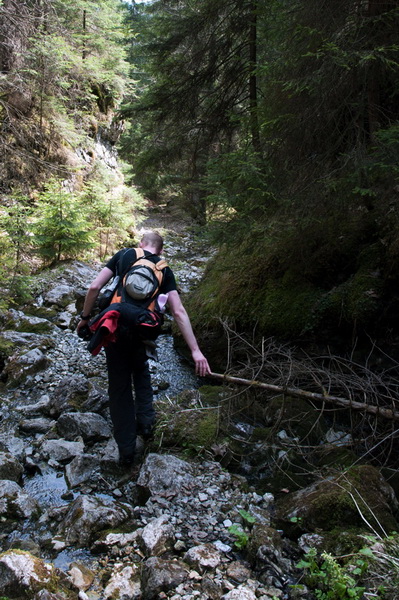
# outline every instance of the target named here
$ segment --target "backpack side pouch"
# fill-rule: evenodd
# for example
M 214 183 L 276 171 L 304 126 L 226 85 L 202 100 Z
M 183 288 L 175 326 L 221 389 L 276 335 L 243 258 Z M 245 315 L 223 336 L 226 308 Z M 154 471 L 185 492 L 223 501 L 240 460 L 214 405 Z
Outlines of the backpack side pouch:
M 120 279 L 117 275 L 112 281 L 111 285 L 104 290 L 99 297 L 98 302 L 98 306 L 101 312 L 110 305 L 114 294 L 119 284 Z

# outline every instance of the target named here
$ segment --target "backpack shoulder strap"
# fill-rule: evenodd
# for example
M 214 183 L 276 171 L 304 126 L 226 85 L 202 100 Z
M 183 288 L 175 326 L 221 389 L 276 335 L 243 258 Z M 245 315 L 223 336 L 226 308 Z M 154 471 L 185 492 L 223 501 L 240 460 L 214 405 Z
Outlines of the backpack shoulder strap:
M 162 259 L 156 263 L 155 262 L 155 266 L 157 270 L 161 270 L 167 267 L 168 265 L 166 261 L 167 260 Z

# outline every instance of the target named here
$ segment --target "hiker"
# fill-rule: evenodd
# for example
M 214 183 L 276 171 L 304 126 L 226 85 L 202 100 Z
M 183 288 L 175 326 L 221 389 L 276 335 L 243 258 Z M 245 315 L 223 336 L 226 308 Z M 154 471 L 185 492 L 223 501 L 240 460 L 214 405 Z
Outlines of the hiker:
M 140 434 L 145 440 L 150 438 L 154 427 L 155 413 L 153 406 L 153 392 L 145 341 L 138 336 L 118 335 L 118 328 L 115 334 L 105 346 L 108 376 L 108 387 L 110 414 L 114 429 L 114 436 L 118 446 L 121 465 L 133 464 L 136 444 L 136 435 Z M 166 265 L 162 270 L 162 282 L 156 295 L 164 300 L 169 308 L 191 352 L 195 365 L 196 375 L 205 376 L 211 371 L 207 360 L 200 350 L 187 313 L 181 301 L 173 272 Z M 125 266 L 127 257 L 129 266 L 137 259 L 138 251 L 133 248 L 121 250 L 112 257 L 91 284 L 87 292 L 77 328 L 78 332 L 89 324 L 92 310 L 100 291 L 116 273 L 122 274 L 121 263 Z M 144 252 L 145 258 L 156 264 L 163 249 L 163 239 L 158 233 L 148 232 L 143 236 L 139 246 Z M 120 305 L 112 304 L 110 308 L 119 307 L 129 308 L 124 302 Z M 133 400 L 132 377 L 135 395 Z

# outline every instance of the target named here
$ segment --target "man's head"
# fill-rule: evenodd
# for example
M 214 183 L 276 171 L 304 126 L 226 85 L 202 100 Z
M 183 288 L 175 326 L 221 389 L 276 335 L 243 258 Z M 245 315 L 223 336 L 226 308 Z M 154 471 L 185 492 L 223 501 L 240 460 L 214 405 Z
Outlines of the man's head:
M 143 235 L 140 243 L 140 247 L 144 249 L 150 249 L 153 253 L 158 255 L 161 254 L 163 247 L 163 238 L 158 233 L 154 232 L 148 232 Z

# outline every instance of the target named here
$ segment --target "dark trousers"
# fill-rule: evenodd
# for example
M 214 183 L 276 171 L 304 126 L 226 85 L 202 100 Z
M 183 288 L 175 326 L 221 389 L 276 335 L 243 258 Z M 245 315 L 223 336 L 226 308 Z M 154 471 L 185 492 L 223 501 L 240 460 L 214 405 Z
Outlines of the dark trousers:
M 153 406 L 153 392 L 147 357 L 144 345 L 140 340 L 132 342 L 116 341 L 105 348 L 108 374 L 108 387 L 110 414 L 114 430 L 114 435 L 121 456 L 126 456 L 134 453 L 136 444 L 136 436 L 141 428 L 154 425 L 155 413 Z M 134 395 L 132 389 L 132 381 L 133 379 Z

